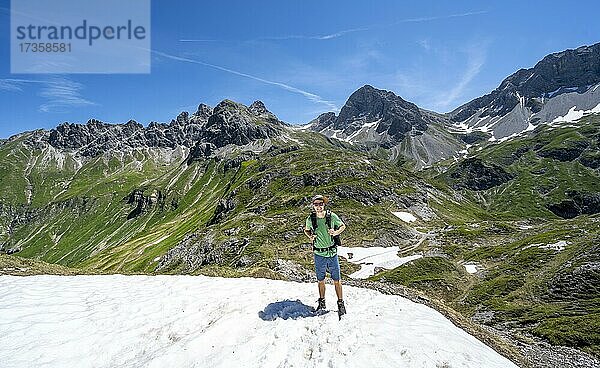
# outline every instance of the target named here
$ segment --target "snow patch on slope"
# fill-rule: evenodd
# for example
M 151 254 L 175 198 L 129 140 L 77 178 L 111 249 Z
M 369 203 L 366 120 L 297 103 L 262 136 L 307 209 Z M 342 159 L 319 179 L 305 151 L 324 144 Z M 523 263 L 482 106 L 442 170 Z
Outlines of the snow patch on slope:
M 327 313 L 321 316 L 300 316 L 296 318 L 265 320 L 261 316 L 277 307 L 277 303 L 295 300 L 298 308 L 308 311 L 316 297 L 314 284 L 248 278 L 226 279 L 197 276 L 113 276 L 64 276 L 0 277 L 0 361 L 5 368 L 34 367 L 298 367 L 464 367 L 511 368 L 517 366 L 453 324 L 436 311 L 398 296 L 384 295 L 376 291 L 345 286 L 344 291 L 348 314 L 339 322 L 336 313 Z M 333 288 L 329 286 L 327 297 L 330 308 L 335 300 Z
M 361 265 L 361 269 L 350 275 L 351 278 L 360 279 L 365 279 L 375 274 L 375 268 L 378 267 L 388 269 L 393 269 L 403 264 L 422 257 L 422 255 L 415 255 L 404 257 L 398 257 L 399 247 L 395 246 L 393 247 L 338 247 L 338 255 L 346 258 L 349 262 Z
M 403 221 L 407 223 L 409 223 L 413 222 L 417 220 L 415 216 L 412 214 L 408 212 L 404 212 L 401 211 L 397 212 L 392 212 L 392 213 Z
M 580 119 L 586 115 L 594 113 L 600 113 L 600 103 L 593 108 L 589 110 L 577 110 L 575 106 L 571 107 L 569 111 L 563 116 L 559 116 L 550 123 L 568 122 L 572 122 L 576 121 Z

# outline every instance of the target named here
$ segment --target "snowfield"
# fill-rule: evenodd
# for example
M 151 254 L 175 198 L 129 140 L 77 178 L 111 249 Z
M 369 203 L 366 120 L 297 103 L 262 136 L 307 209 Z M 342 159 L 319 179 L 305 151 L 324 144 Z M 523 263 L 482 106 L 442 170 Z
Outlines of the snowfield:
M 375 267 L 381 267 L 387 269 L 393 269 L 411 261 L 417 259 L 422 258 L 422 255 L 414 255 L 403 257 L 398 256 L 399 246 L 389 247 L 348 247 L 338 246 L 338 256 L 346 258 L 348 262 L 361 265 L 361 269 L 349 275 L 353 279 L 366 279 L 375 274 Z M 352 254 L 352 259 L 349 255 Z
M 416 217 L 412 214 L 408 212 L 404 212 L 400 211 L 398 212 L 392 212 L 392 213 L 403 221 L 407 223 L 408 223 L 416 221 Z
M 21 367 L 312 367 L 517 367 L 511 362 L 453 324 L 436 311 L 398 296 L 384 295 L 373 290 L 344 287 L 348 315 L 338 321 L 335 304 L 335 295 L 332 285 L 327 286 L 327 302 L 330 312 L 316 317 L 309 306 L 315 305 L 317 285 L 248 278 L 228 279 L 193 276 L 113 276 L 65 276 L 0 277 L 0 366 L 4 368 Z

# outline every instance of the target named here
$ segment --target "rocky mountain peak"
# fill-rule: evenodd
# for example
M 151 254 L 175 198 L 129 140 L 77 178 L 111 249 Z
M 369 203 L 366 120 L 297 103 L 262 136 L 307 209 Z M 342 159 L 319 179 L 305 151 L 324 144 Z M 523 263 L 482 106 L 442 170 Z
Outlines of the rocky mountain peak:
M 551 95 L 555 96 L 561 93 L 561 88 L 588 87 L 600 82 L 600 43 L 590 46 L 583 46 L 573 50 L 567 50 L 547 55 L 532 68 L 528 69 L 521 69 L 504 80 L 498 88 L 501 92 L 507 90 L 518 92 L 520 96 L 531 98 Z
M 203 120 L 208 120 L 208 119 L 212 113 L 213 109 L 210 106 L 203 103 L 200 103 L 198 107 L 196 112 L 192 115 L 199 118 Z
M 126 122 L 128 123 L 125 123 L 125 126 L 132 127 L 138 127 L 143 128 L 143 125 L 139 123 L 132 119 L 131 119 Z
M 502 81 L 498 88 L 488 94 L 473 100 L 461 106 L 448 114 L 453 122 L 462 122 L 477 114 L 477 118 L 504 116 L 511 112 L 517 105 L 521 104 L 531 112 L 536 113 L 541 110 L 546 100 L 564 93 L 571 92 L 583 93 L 596 84 L 600 83 L 600 43 L 589 46 L 583 46 L 573 50 L 567 50 L 547 55 L 532 68 L 519 70 Z
M 367 147 L 382 147 L 390 150 L 390 159 L 395 160 L 401 155 L 415 162 L 415 167 L 420 168 L 446 158 L 453 156 L 463 145 L 457 138 L 440 129 L 449 122 L 446 116 L 421 109 L 416 105 L 403 99 L 392 92 L 376 88 L 370 85 L 364 85 L 351 94 L 338 116 L 331 112 L 322 114 L 310 122 L 309 129 L 339 139 L 352 143 L 363 143 Z
M 255 115 L 265 119 L 274 120 L 272 119 L 277 120 L 277 117 L 267 109 L 263 102 L 259 100 L 255 100 L 249 107 L 250 111 L 254 113 Z
M 231 100 L 225 99 L 218 104 L 213 110 L 213 112 L 209 119 L 209 125 L 213 124 L 220 121 L 234 121 L 238 120 L 242 122 L 247 122 L 252 120 L 253 116 L 252 112 L 244 105 Z
M 371 122 L 377 120 L 381 120 L 377 128 L 377 133 L 381 133 L 385 131 L 391 136 L 401 140 L 405 134 L 414 128 L 423 131 L 427 129 L 427 124 L 424 120 L 418 107 L 414 104 L 406 101 L 392 92 L 384 90 L 377 89 L 369 85 L 365 85 L 353 93 L 342 108 L 335 124 L 335 128 L 340 129 L 344 129 L 352 125 L 356 122 L 361 122 L 361 126 L 366 122 Z
M 327 112 L 321 114 L 310 122 L 310 129 L 314 131 L 322 131 L 327 128 L 334 125 L 336 120 L 336 114 L 333 112 Z
M 276 136 L 280 133 L 281 124 L 278 120 L 266 122 L 250 109 L 242 104 L 226 99 L 221 102 L 214 108 L 213 113 L 208 120 L 202 131 L 203 141 L 214 144 L 217 148 L 222 147 L 228 144 L 245 145 L 256 139 L 263 139 Z M 254 111 L 258 106 L 254 104 Z
M 249 109 L 253 112 L 258 115 L 266 113 L 270 113 L 262 101 L 259 100 L 255 100 L 249 107 Z
M 189 121 L 189 113 L 186 111 L 182 111 L 184 112 L 179 113 L 176 118 L 174 122 L 176 124 L 180 125 L 184 125 L 188 123 Z
M 92 157 L 113 150 L 149 147 L 175 148 L 181 146 L 190 148 L 200 156 L 207 156 L 216 149 L 229 144 L 244 145 L 256 139 L 274 137 L 281 132 L 282 123 L 268 111 L 262 102 L 258 101 L 253 104 L 251 109 L 235 101 L 223 100 L 213 109 L 205 104 L 200 104 L 196 112 L 191 115 L 186 111 L 181 112 L 169 124 L 152 122 L 146 127 L 132 119 L 124 124 L 109 124 L 96 119 L 90 119 L 86 124 L 62 123 L 54 129 L 44 132 L 41 144 L 49 144 L 58 149 L 76 150 L 81 156 Z M 32 141 L 31 145 L 38 144 Z

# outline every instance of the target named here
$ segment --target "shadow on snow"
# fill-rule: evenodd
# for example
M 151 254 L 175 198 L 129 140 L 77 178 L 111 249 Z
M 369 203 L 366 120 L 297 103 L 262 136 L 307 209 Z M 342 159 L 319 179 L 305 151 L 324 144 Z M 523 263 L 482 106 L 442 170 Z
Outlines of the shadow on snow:
M 326 311 L 321 311 L 317 312 L 312 306 L 305 305 L 299 300 L 291 301 L 293 300 L 285 300 L 268 304 L 263 311 L 259 311 L 258 314 L 260 318 L 266 321 L 273 321 L 279 318 L 286 320 L 289 319 L 294 319 L 319 316 L 328 312 Z

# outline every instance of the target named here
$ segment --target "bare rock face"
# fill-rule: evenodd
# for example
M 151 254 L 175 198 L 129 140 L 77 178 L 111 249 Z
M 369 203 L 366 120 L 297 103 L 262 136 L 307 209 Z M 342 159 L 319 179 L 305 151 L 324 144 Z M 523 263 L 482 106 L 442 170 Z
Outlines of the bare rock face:
M 270 121 L 274 121 L 278 120 L 276 116 L 268 110 L 262 101 L 258 100 L 256 101 L 255 101 L 249 106 L 249 110 L 256 116 L 263 119 Z
M 160 260 L 155 270 L 158 272 L 174 268 L 179 268 L 184 273 L 190 273 L 205 265 L 215 264 L 219 265 L 236 264 L 241 262 L 241 264 L 248 264 L 252 261 L 241 255 L 243 251 L 249 243 L 249 239 L 230 238 L 222 242 L 217 241 L 213 233 L 202 234 L 194 232 L 188 235 L 173 248 L 168 251 Z
M 551 158 L 561 161 L 572 161 L 579 157 L 583 152 L 589 145 L 587 141 L 582 139 L 582 140 L 570 142 L 564 142 L 560 146 L 556 147 L 545 147 L 539 150 L 537 154 L 542 157 Z
M 595 89 L 600 81 L 600 43 L 592 45 L 551 54 L 545 57 L 532 68 L 519 70 L 505 79 L 496 89 L 461 106 L 447 114 L 452 123 L 461 123 L 471 128 L 480 128 L 486 126 L 485 130 L 494 134 L 495 138 L 503 138 L 522 131 L 529 127 L 530 123 L 534 125 L 551 121 L 558 117 L 566 115 L 569 110 L 574 107 L 578 110 L 590 110 L 600 102 L 600 93 Z
M 570 190 L 566 194 L 568 198 L 560 202 L 548 205 L 548 209 L 556 215 L 563 218 L 573 218 L 582 214 L 587 214 L 592 215 L 600 212 L 600 193 L 590 193 Z
M 253 108 L 257 113 L 241 104 L 228 100 L 224 100 L 216 106 L 211 116 L 201 132 L 202 140 L 213 144 L 218 148 L 231 144 L 240 145 L 244 145 L 258 139 L 264 139 L 277 136 L 280 132 L 280 126 L 261 120 L 260 116 L 270 114 L 262 104 L 253 103 Z
M 127 219 L 132 219 L 152 209 L 157 209 L 161 210 L 170 209 L 176 209 L 178 205 L 176 198 L 167 199 L 167 197 L 162 190 L 154 190 L 146 195 L 142 189 L 134 189 L 125 199 L 127 204 L 135 206 L 132 211 L 128 214 Z
M 232 192 L 232 195 L 228 198 L 220 199 L 214 212 L 213 216 L 209 222 L 209 225 L 217 223 L 224 219 L 227 214 L 232 211 L 236 208 L 236 203 L 234 199 L 235 193 L 236 192 Z
M 476 112 L 479 108 L 486 108 L 485 116 L 502 116 L 511 111 L 520 101 L 520 96 L 526 98 L 525 105 L 531 107 L 533 112 L 539 111 L 539 106 L 534 99 L 552 93 L 552 97 L 575 87 L 585 88 L 600 82 L 600 43 L 590 46 L 583 46 L 574 50 L 568 50 L 546 56 L 531 69 L 521 69 L 504 80 L 499 87 L 487 95 L 478 98 L 456 109 L 450 113 L 451 121 L 463 121 Z
M 422 114 L 420 109 L 414 104 L 406 101 L 392 92 L 378 89 L 366 84 L 357 90 L 350 96 L 337 117 L 332 113 L 321 114 L 313 121 L 310 129 L 316 131 L 322 131 L 326 129 L 341 131 L 344 137 L 351 136 L 367 124 L 373 124 L 377 122 L 374 132 L 382 136 L 379 140 L 389 148 L 401 142 L 410 131 L 425 131 L 428 127 L 427 117 Z
M 470 158 L 461 162 L 455 170 L 450 175 L 450 177 L 454 182 L 453 186 L 458 189 L 461 188 L 465 188 L 473 190 L 485 190 L 502 184 L 514 178 L 514 176 L 504 170 L 501 166 L 491 163 L 485 163 L 481 160 L 477 158 Z
M 427 123 L 424 119 L 419 109 L 415 104 L 405 101 L 400 97 L 389 91 L 379 90 L 369 85 L 365 85 L 352 94 L 340 112 L 334 127 L 338 129 L 350 129 L 347 133 L 352 134 L 354 130 L 368 121 L 373 121 L 377 119 L 382 119 L 376 130 L 378 134 L 386 131 L 388 135 L 398 142 L 402 140 L 406 134 L 414 128 L 419 131 L 425 131 L 427 128 Z M 364 122 L 358 126 L 357 122 Z
M 310 127 L 311 130 L 316 131 L 322 131 L 327 128 L 334 125 L 337 118 L 335 113 L 333 112 L 327 112 L 321 114 L 316 118 L 310 122 L 311 126 Z
M 190 152 L 187 159 L 187 165 L 191 164 L 195 160 L 210 156 L 217 148 L 213 143 L 209 143 L 201 141 L 198 141 L 194 146 Z
M 174 149 L 178 147 L 189 147 L 191 151 L 188 161 L 207 156 L 213 153 L 215 149 L 231 144 L 244 145 L 256 140 L 279 136 L 284 125 L 275 115 L 268 111 L 263 102 L 255 101 L 249 108 L 241 104 L 225 99 L 214 108 L 200 103 L 196 112 L 191 115 L 187 111 L 182 112 L 168 124 L 152 122 L 146 127 L 132 120 L 124 124 L 108 124 L 92 118 L 85 124 L 64 123 L 49 131 L 44 131 L 41 136 L 28 143 L 38 148 L 42 145 L 50 145 L 58 149 L 73 150 L 85 157 L 94 157 L 109 151 L 138 148 L 157 147 Z
M 360 144 L 367 150 L 382 148 L 389 149 L 390 160 L 394 161 L 402 157 L 413 161 L 415 168 L 419 169 L 451 156 L 461 150 L 464 145 L 457 137 L 443 130 L 450 121 L 446 116 L 422 109 L 413 103 L 406 101 L 392 92 L 375 88 L 369 85 L 365 85 L 354 92 L 349 98 L 337 117 L 333 112 L 321 114 L 309 124 L 309 129 L 321 133 L 330 138 L 335 138 L 355 144 Z
M 193 122 L 197 122 L 199 123 L 208 121 L 208 118 L 212 115 L 212 111 L 213 109 L 209 106 L 205 104 L 201 103 L 198 107 L 196 112 L 194 113 L 190 119 Z

